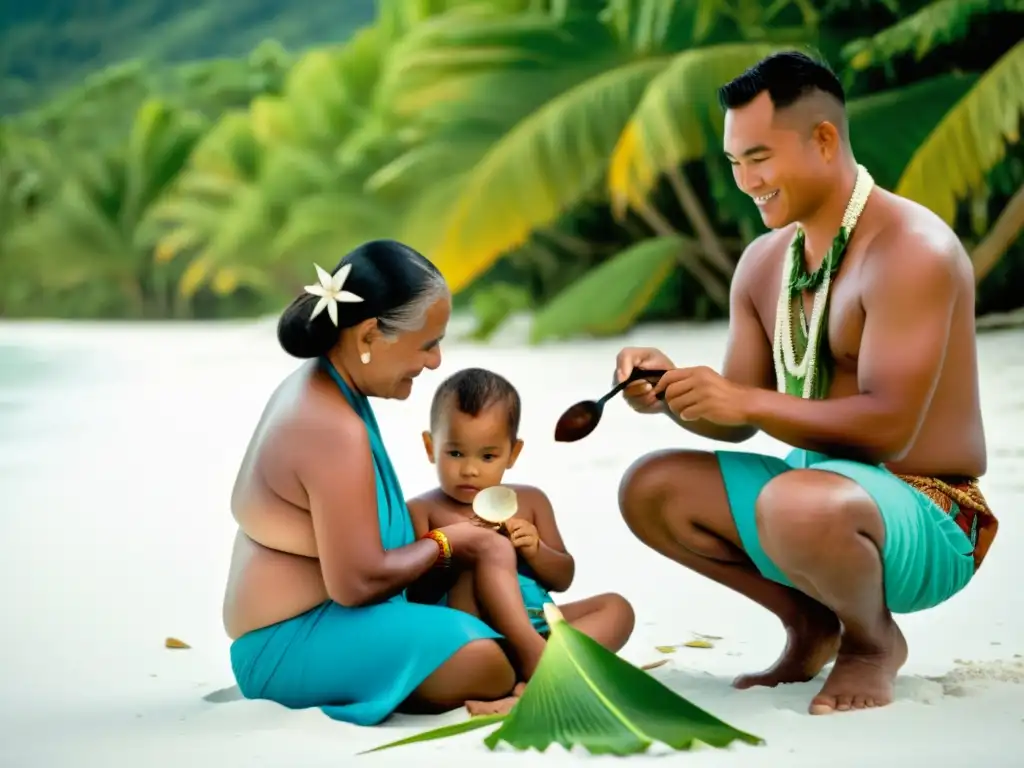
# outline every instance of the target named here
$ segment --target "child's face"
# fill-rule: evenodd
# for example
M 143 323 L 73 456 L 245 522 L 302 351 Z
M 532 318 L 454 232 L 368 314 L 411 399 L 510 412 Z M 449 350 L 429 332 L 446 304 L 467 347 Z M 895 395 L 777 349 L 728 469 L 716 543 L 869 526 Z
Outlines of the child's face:
M 507 410 L 500 403 L 482 410 L 475 418 L 450 408 L 434 433 L 423 432 L 424 444 L 430 461 L 436 465 L 440 487 L 450 498 L 469 505 L 480 490 L 500 484 L 505 471 L 513 466 L 522 447 L 522 440 L 511 441 L 508 430 Z

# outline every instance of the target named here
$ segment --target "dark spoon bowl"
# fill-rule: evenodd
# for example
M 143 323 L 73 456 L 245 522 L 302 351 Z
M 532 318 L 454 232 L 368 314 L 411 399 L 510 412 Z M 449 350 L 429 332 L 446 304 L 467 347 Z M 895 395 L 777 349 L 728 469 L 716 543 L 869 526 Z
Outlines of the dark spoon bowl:
M 597 401 L 582 401 L 570 407 L 558 420 L 555 430 L 555 442 L 574 442 L 586 437 L 594 431 L 600 421 L 605 403 L 632 383 L 641 380 L 659 380 L 667 371 L 661 370 L 634 369 L 628 378 L 618 384 L 609 392 Z
M 555 441 L 560 442 L 572 442 L 582 439 L 590 434 L 596 427 L 599 422 L 602 410 L 595 401 L 581 401 L 568 409 L 560 418 L 556 425 L 555 432 Z

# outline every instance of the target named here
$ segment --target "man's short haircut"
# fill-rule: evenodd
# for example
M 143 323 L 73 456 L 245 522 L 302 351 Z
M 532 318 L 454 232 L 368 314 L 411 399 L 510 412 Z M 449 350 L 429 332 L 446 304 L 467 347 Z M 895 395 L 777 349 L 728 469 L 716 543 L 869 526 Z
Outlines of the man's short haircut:
M 726 110 L 739 108 L 748 104 L 763 92 L 767 92 L 776 110 L 784 110 L 799 105 L 807 105 L 806 123 L 816 125 L 823 120 L 833 122 L 845 141 L 848 135 L 847 121 L 845 111 L 846 95 L 838 78 L 825 62 L 798 51 L 784 51 L 768 56 L 719 88 L 718 97 L 721 107 Z
M 508 420 L 508 433 L 512 442 L 517 439 L 521 413 L 521 399 L 516 389 L 507 379 L 493 372 L 479 368 L 467 368 L 456 373 L 446 379 L 436 390 L 431 407 L 430 418 L 431 430 L 436 430 L 438 424 L 448 408 L 455 407 L 459 411 L 474 418 L 491 405 L 501 404 L 505 407 Z
M 824 61 L 817 60 L 804 53 L 796 51 L 785 51 L 768 56 L 719 88 L 718 95 L 720 105 L 725 109 L 735 109 L 746 105 L 763 92 L 767 91 L 774 106 L 779 110 L 789 107 L 815 91 L 820 91 L 828 94 L 844 105 L 846 101 L 845 92 L 838 78 Z

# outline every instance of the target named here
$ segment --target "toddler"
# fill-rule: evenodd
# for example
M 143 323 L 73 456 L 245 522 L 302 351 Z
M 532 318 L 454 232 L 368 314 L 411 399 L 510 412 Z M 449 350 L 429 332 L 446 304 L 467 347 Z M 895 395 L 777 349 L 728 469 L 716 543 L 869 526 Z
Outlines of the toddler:
M 466 520 L 489 526 L 473 514 L 472 501 L 482 489 L 501 484 L 506 471 L 513 467 L 524 445 L 518 435 L 521 407 L 519 393 L 504 377 L 478 367 L 459 371 L 443 382 L 435 393 L 430 414 L 430 430 L 422 434 L 428 458 L 437 468 L 439 487 L 407 502 L 418 537 L 429 531 Z M 542 652 L 549 631 L 542 610 L 543 603 L 554 602 L 548 592 L 564 592 L 573 582 L 575 563 L 562 541 L 548 497 L 540 489 L 514 484 L 519 510 L 496 531 L 509 538 L 517 554 L 518 572 L 503 574 L 507 581 L 500 586 L 501 601 L 495 599 L 495 585 L 489 585 L 488 599 L 481 599 L 471 571 L 449 574 L 447 583 L 434 580 L 431 588 L 421 584 L 414 599 L 440 603 L 481 617 L 503 635 L 521 678 L 528 681 Z M 614 652 L 627 642 L 635 623 L 632 607 L 621 595 L 608 593 L 558 606 L 568 622 Z

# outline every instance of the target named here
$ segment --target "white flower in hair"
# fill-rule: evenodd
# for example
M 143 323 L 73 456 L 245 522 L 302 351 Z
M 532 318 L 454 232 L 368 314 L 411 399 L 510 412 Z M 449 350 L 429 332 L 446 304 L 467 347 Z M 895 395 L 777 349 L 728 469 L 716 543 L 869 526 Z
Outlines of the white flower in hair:
M 320 281 L 319 284 L 305 286 L 305 292 L 320 297 L 311 314 L 311 320 L 315 318 L 326 308 L 333 324 L 338 326 L 338 316 L 337 303 L 342 302 L 351 303 L 362 302 L 363 298 L 349 291 L 341 290 L 352 268 L 352 264 L 345 264 L 333 276 L 318 265 L 314 264 Z

